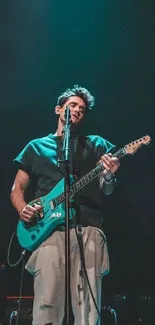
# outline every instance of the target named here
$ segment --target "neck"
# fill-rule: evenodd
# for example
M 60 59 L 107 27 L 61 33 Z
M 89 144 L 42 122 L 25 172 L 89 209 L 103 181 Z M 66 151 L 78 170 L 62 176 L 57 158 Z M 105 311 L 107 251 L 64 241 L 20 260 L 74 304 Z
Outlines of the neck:
M 63 131 L 64 125 L 60 119 L 58 120 L 57 131 L 56 132 L 58 136 L 62 136 L 63 135 Z

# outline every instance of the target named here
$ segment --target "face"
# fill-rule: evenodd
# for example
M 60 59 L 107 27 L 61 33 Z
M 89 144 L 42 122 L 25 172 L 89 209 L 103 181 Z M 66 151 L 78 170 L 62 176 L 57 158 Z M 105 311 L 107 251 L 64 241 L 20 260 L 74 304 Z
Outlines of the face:
M 62 107 L 58 106 L 56 106 L 55 111 L 58 116 L 59 114 L 59 118 L 62 122 L 66 122 L 65 121 L 64 115 L 66 107 L 69 106 L 70 108 L 71 120 L 73 124 L 79 124 L 82 120 L 85 114 L 85 112 L 86 106 L 84 100 L 77 96 L 71 96 Z

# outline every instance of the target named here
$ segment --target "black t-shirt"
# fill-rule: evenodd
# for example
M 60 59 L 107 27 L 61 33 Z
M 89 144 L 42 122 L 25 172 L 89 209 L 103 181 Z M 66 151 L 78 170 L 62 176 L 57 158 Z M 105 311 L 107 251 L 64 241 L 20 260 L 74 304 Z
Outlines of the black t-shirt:
M 64 165 L 57 160 L 62 159 L 62 138 L 52 134 L 41 138 L 35 139 L 29 142 L 19 155 L 13 160 L 19 164 L 19 168 L 27 172 L 31 180 L 36 183 L 35 194 L 35 198 L 43 196 L 50 192 L 64 176 Z M 102 155 L 111 151 L 116 147 L 113 144 L 97 135 L 91 135 L 84 137 L 77 136 L 71 140 L 70 169 L 71 173 L 77 174 L 79 179 L 80 178 L 93 169 Z M 79 191 L 74 197 L 77 209 L 77 222 L 85 226 L 91 225 L 102 228 L 103 207 L 102 206 L 103 197 L 99 185 L 99 180 L 97 176 L 96 178 Z

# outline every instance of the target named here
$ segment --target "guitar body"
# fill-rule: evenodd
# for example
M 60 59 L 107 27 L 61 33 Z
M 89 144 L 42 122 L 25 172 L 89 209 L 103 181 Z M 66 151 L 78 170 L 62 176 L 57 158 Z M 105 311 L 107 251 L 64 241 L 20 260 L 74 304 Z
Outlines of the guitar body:
M 43 206 L 43 211 L 39 214 L 28 224 L 19 219 L 17 226 L 17 237 L 20 244 L 24 249 L 31 251 L 36 249 L 43 241 L 49 237 L 57 226 L 65 223 L 65 206 L 64 202 L 57 204 L 55 208 L 54 205 L 55 198 L 64 193 L 64 179 L 62 179 L 47 195 L 39 198 L 30 202 L 29 205 L 34 206 L 39 204 Z M 72 208 L 70 208 L 70 220 L 76 214 L 75 210 Z M 70 185 L 75 181 L 72 175 L 70 177 Z

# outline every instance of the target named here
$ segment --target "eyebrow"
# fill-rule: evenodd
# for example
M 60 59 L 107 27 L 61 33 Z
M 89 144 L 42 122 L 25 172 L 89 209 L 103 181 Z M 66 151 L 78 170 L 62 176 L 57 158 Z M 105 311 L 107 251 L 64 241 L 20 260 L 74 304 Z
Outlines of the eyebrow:
M 78 102 L 74 101 L 73 101 L 69 103 L 72 104 L 78 105 Z M 84 111 L 85 107 L 85 106 L 80 105 L 79 107 L 83 109 Z

